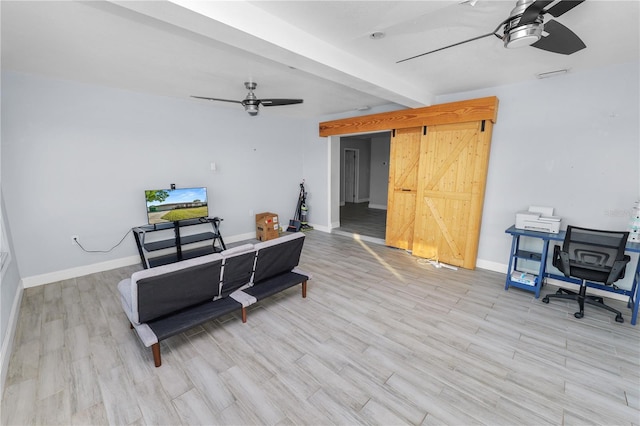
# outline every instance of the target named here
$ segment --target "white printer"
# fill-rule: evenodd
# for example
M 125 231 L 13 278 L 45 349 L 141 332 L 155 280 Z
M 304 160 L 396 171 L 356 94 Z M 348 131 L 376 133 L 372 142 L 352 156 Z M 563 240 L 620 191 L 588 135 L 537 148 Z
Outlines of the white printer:
M 530 206 L 527 211 L 520 211 L 516 213 L 516 220 L 515 227 L 519 229 L 550 233 L 559 233 L 560 229 L 561 219 L 560 217 L 553 216 L 553 208 L 551 207 Z

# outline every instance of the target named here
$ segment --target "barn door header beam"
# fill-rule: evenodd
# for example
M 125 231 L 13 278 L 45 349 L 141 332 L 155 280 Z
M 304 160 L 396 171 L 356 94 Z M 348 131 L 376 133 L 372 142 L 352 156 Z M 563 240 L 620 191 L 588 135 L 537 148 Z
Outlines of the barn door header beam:
M 330 121 L 319 123 L 319 136 L 324 137 L 338 135 L 373 132 L 413 127 L 489 120 L 494 123 L 497 121 L 498 97 L 488 97 L 412 109 L 407 109 Z

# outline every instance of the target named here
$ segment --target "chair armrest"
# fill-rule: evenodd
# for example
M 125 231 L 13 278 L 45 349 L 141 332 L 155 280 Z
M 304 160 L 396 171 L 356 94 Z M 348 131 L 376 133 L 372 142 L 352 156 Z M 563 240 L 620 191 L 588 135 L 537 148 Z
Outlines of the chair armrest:
M 625 255 L 623 259 L 618 261 L 615 261 L 610 273 L 606 281 L 606 285 L 610 285 L 619 279 L 624 278 L 627 262 L 628 264 L 630 260 L 630 256 Z
M 555 245 L 554 247 L 552 264 L 563 273 L 566 277 L 570 277 L 570 263 L 569 254 L 565 252 L 561 251 L 561 247 L 559 245 Z

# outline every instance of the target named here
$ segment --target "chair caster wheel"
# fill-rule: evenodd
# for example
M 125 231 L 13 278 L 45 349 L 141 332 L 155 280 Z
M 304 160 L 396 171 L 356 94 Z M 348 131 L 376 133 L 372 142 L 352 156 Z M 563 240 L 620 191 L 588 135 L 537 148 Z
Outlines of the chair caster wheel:
M 550 297 L 546 296 L 542 299 L 542 302 L 548 304 L 549 302 L 549 298 Z
M 615 321 L 619 323 L 624 323 L 624 319 L 621 315 L 617 315 L 615 318 Z
M 578 319 L 583 318 L 584 314 L 583 312 L 576 312 L 575 314 L 574 312 L 574 317 Z

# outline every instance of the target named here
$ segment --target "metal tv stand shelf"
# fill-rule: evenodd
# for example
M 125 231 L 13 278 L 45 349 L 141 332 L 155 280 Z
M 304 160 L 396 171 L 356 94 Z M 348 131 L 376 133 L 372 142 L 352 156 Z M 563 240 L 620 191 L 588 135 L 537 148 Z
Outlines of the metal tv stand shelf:
M 132 229 L 136 242 L 142 263 L 145 269 L 176 262 L 226 250 L 219 228 L 219 224 L 223 219 L 215 217 L 213 218 L 194 219 L 181 221 L 139 226 Z M 181 229 L 187 229 L 192 226 L 195 233 L 181 233 Z

